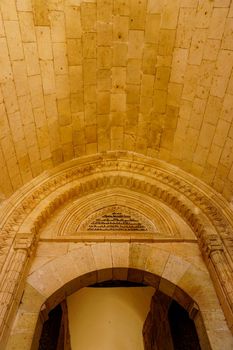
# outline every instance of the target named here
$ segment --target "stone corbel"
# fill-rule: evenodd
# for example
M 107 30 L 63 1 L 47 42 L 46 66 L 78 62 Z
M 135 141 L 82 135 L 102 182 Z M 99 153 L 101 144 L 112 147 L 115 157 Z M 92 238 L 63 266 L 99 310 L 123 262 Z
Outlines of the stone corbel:
M 26 251 L 28 256 L 32 256 L 31 255 L 33 252 L 36 245 L 36 236 L 31 233 L 18 233 L 15 238 L 14 245 L 14 250 L 22 250 Z
M 222 242 L 220 238 L 217 234 L 209 233 L 211 234 L 205 233 L 201 238 L 200 236 L 200 240 L 202 251 L 206 256 L 209 259 L 212 254 L 213 253 L 217 251 L 222 252 L 223 252 L 224 248 Z

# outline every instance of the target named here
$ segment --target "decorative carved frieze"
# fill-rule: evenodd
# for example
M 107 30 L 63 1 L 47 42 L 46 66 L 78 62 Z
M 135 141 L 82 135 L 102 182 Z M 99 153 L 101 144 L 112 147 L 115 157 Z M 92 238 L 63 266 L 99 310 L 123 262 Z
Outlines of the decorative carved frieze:
M 117 187 L 126 188 L 155 197 L 168 205 L 189 223 L 198 238 L 203 254 L 208 257 L 214 252 L 221 252 L 222 257 L 228 251 L 228 259 L 231 259 L 233 231 L 232 227 L 233 217 L 225 201 L 205 185 L 199 183 L 183 173 L 166 166 L 162 163 L 155 162 L 148 158 L 142 158 L 131 154 L 114 152 L 91 159 L 92 165 L 86 157 L 84 162 L 71 162 L 71 167 L 63 168 L 57 172 L 52 172 L 48 178 L 42 177 L 41 184 L 37 178 L 35 185 L 21 190 L 11 198 L 4 212 L 4 207 L 1 215 L 2 221 L 0 240 L 0 264 L 6 257 L 14 241 L 14 250 L 24 250 L 28 256 L 36 243 L 36 237 L 40 228 L 59 206 L 72 199 L 103 189 Z M 29 236 L 16 236 L 25 223 L 30 216 L 31 225 Z M 224 271 L 218 270 L 219 279 L 224 278 L 226 270 L 230 277 L 232 273 L 231 263 L 230 265 L 224 257 Z M 8 307 L 5 303 L 3 309 L 7 313 Z M 10 271 L 8 265 L 3 271 Z M 2 279 L 7 276 L 2 274 Z M 9 260 L 5 260 L 7 265 Z M 232 285 L 233 281 L 228 281 Z

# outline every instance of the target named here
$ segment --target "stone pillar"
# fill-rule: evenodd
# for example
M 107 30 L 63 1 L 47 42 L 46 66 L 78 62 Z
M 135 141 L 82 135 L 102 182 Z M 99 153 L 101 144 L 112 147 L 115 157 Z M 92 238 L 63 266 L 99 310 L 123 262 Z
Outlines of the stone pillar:
M 13 246 L 8 259 L 4 268 L 4 274 L 1 282 L 0 289 L 0 347 L 2 350 L 5 346 L 5 342 L 8 337 L 13 320 L 22 296 L 25 276 L 27 272 L 29 258 L 31 254 L 34 247 L 35 242 L 34 235 L 30 234 L 21 234 L 16 236 Z
M 201 239 L 202 251 L 204 252 L 204 256 L 211 273 L 213 279 L 219 295 L 222 295 L 221 300 L 228 323 L 228 324 L 233 332 L 233 272 L 231 266 L 228 261 L 224 246 L 219 236 L 212 234 L 207 234 Z

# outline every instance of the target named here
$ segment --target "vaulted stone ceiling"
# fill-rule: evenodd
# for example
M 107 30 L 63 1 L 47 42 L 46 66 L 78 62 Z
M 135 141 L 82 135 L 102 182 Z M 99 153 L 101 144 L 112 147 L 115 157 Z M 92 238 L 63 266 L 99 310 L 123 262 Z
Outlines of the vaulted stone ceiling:
M 0 0 L 0 187 L 3 196 L 8 196 L 18 188 L 43 171 L 69 159 L 89 154 L 111 150 L 127 150 L 162 159 L 180 167 L 205 181 L 230 200 L 233 190 L 233 41 L 233 2 L 228 0 L 53 0 Z

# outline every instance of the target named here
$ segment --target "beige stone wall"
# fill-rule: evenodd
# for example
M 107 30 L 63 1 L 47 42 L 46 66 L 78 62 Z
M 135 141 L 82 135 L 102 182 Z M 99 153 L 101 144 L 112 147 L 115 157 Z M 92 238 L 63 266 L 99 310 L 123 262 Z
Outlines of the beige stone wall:
M 207 182 L 231 201 L 232 193 L 233 171 L 233 134 L 232 118 L 233 98 L 233 77 L 232 73 L 233 59 L 232 33 L 233 23 L 233 4 L 231 0 L 140 0 L 99 0 L 95 1 L 63 0 L 1 0 L 0 7 L 0 180 L 1 197 L 7 196 L 45 170 L 72 158 L 104 151 L 124 149 L 159 158 L 175 164 Z

